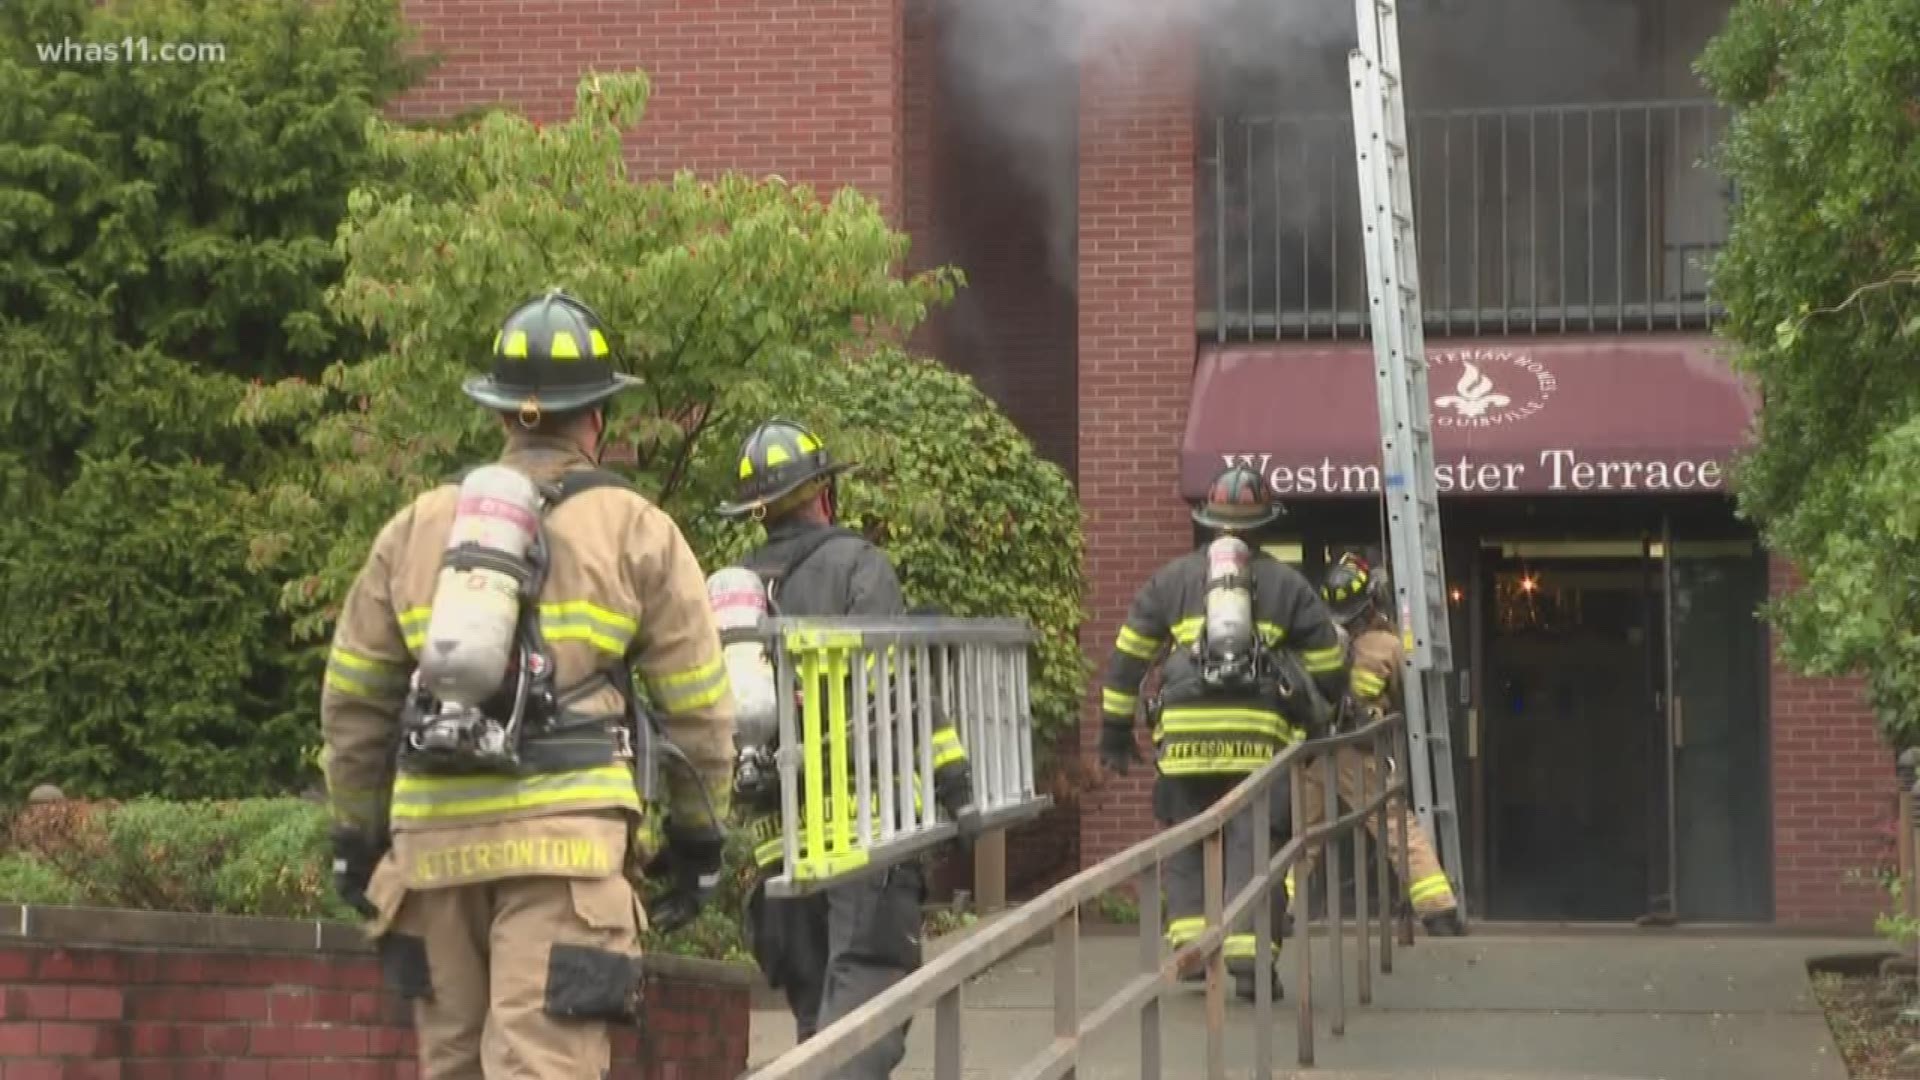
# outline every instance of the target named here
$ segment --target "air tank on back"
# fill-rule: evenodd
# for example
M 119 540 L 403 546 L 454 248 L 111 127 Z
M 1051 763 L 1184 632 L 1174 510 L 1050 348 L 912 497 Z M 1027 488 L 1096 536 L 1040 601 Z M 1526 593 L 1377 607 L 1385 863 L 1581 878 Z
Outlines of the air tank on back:
M 520 605 L 520 584 L 508 568 L 530 571 L 527 555 L 537 534 L 541 505 L 540 491 L 529 477 L 505 465 L 491 464 L 470 471 L 460 486 L 457 507 L 435 588 L 425 643 L 418 654 L 421 681 L 443 704 L 476 707 L 500 689 L 513 658 Z
M 1205 598 L 1202 667 L 1203 678 L 1210 682 L 1229 680 L 1249 675 L 1254 645 L 1251 580 L 1251 552 L 1244 542 L 1233 536 L 1221 536 L 1207 547 L 1208 574 Z
M 735 705 L 735 742 L 740 748 L 771 746 L 778 736 L 777 700 L 774 671 L 758 632 L 769 611 L 766 589 L 760 576 L 748 569 L 736 566 L 715 571 L 708 579 L 708 592 L 723 645 L 723 653 Z

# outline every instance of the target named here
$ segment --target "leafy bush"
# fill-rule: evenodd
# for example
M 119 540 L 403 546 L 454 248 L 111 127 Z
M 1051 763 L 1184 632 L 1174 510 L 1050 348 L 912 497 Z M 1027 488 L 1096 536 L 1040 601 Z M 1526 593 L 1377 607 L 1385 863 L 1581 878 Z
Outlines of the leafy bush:
M 1077 720 L 1088 668 L 1078 643 L 1083 587 L 1081 515 L 1071 482 L 1060 468 L 1040 457 L 1009 419 L 968 378 L 937 363 L 888 349 L 857 362 L 817 365 L 787 387 L 785 404 L 767 403 L 765 410 L 804 419 L 837 451 L 865 466 L 843 482 L 842 513 L 849 527 L 863 530 L 886 550 L 898 569 L 910 604 L 932 604 L 952 616 L 1026 618 L 1039 630 L 1035 667 L 1030 674 L 1037 749 L 1044 755 Z M 721 565 L 765 537 L 759 528 L 730 527 L 715 531 L 705 547 L 711 565 Z M 735 446 L 746 428 L 722 431 L 722 446 Z
M 55 866 L 36 856 L 28 854 L 0 855 L 0 900 L 13 903 L 53 905 L 76 905 L 82 903 L 80 890 Z
M 285 380 L 251 394 L 240 415 L 252 424 L 302 423 L 312 454 L 312 467 L 273 488 L 255 551 L 260 563 L 305 571 L 284 593 L 303 635 L 322 636 L 378 528 L 408 497 L 499 451 L 499 419 L 462 396 L 459 383 L 485 363 L 497 326 L 514 304 L 551 286 L 563 286 L 589 302 L 609 323 L 619 364 L 645 383 L 613 400 L 608 438 L 633 450 L 639 486 L 670 512 L 709 507 L 730 481 L 705 435 L 745 404 L 782 394 L 805 370 L 866 347 L 874 334 L 912 326 L 949 287 L 942 274 L 896 279 L 890 269 L 905 253 L 905 239 L 889 230 L 877 204 L 848 188 L 826 203 L 775 178 L 633 183 L 626 176 L 620 135 L 639 118 L 648 89 L 644 75 L 633 74 L 582 79 L 575 119 L 547 127 L 498 111 L 469 126 L 428 132 L 380 126 L 376 144 L 393 177 L 355 191 L 340 241 L 349 269 L 332 298 L 338 312 L 389 343 L 377 357 L 329 367 L 321 385 Z
M 0 899 L 134 909 L 297 918 L 351 918 L 351 912 L 332 895 L 327 815 L 320 805 L 293 799 L 253 799 L 228 802 L 167 802 L 147 799 L 121 804 L 59 803 L 30 807 L 16 817 L 10 830 Z
M 195 795 L 291 786 L 287 718 L 313 708 L 318 670 L 295 667 L 271 643 L 287 637 L 271 603 L 277 584 L 248 575 L 237 523 L 251 515 L 242 483 L 272 470 L 289 433 L 231 423 L 249 380 L 316 375 L 321 365 L 365 348 L 323 305 L 342 262 L 330 246 L 350 188 L 371 169 L 364 125 L 413 72 L 400 58 L 403 24 L 396 0 L 95 3 L 91 0 L 18 0 L 0 7 L 0 295 L 0 461 L 0 611 L 0 717 L 0 791 L 53 779 L 72 793 Z M 222 63 L 48 63 L 36 45 L 121 40 L 221 43 Z
M 798 415 L 874 466 L 848 484 L 847 516 L 888 546 L 914 599 L 963 615 L 1024 615 L 1043 630 L 1033 707 L 1055 730 L 1074 721 L 1084 674 L 1076 639 L 1081 593 L 1079 514 L 1071 486 L 965 378 L 885 347 L 883 332 L 904 332 L 951 290 L 948 275 L 893 276 L 906 239 L 888 229 L 877 206 L 849 188 L 822 205 L 807 188 L 730 176 L 714 182 L 629 183 L 618 137 L 640 114 L 647 83 L 639 74 L 583 79 L 574 120 L 546 127 L 496 112 L 465 128 L 431 133 L 386 129 L 377 141 L 397 177 L 358 192 L 342 240 L 350 268 L 334 299 L 341 311 L 392 342 L 383 355 L 330 369 L 320 385 L 286 381 L 251 394 L 242 414 L 256 423 L 305 422 L 316 465 L 272 490 L 255 551 L 263 562 L 312 568 L 285 591 L 303 634 L 322 634 L 377 528 L 406 498 L 499 450 L 498 420 L 461 397 L 458 383 L 483 363 L 495 326 L 515 301 L 557 283 L 589 300 L 611 325 L 619 358 L 646 386 L 612 401 L 611 440 L 635 449 L 635 480 L 681 521 L 706 566 L 717 566 L 752 538 L 708 514 L 735 482 L 734 447 L 754 421 L 774 413 Z
M 25 517 L 0 520 L 0 653 L 8 659 L 0 687 L 0 790 L 24 791 L 36 782 L 53 781 L 70 794 L 151 792 L 230 798 L 290 786 L 302 773 L 301 747 L 313 737 L 312 702 L 319 673 L 312 658 L 290 646 L 272 586 L 247 568 L 248 525 L 237 513 L 246 495 L 214 465 L 147 461 L 123 451 L 111 457 L 85 456 L 76 479 Z
M 1701 68 L 1721 100 L 1738 111 L 1723 150 L 1727 175 L 1739 191 L 1730 242 L 1714 268 L 1714 295 L 1726 303 L 1738 365 L 1755 376 L 1764 399 L 1757 446 L 1737 470 L 1741 508 L 1761 523 L 1770 546 L 1802 569 L 1807 586 L 1774 606 L 1784 654 L 1801 669 L 1830 676 L 1864 670 L 1883 728 L 1898 746 L 1920 743 L 1920 594 L 1913 571 L 1920 559 L 1920 374 L 1920 148 L 1920 121 L 1913 94 L 1920 83 L 1920 8 L 1908 0 L 1839 0 L 1811 4 L 1742 0 L 1702 60 Z
M 322 805 L 298 799 L 250 799 L 233 801 L 62 802 L 30 806 L 16 813 L 0 835 L 0 902 L 50 904 L 232 915 L 357 921 L 357 916 L 332 894 L 328 815 Z M 750 843 L 741 835 L 729 843 L 727 872 L 697 921 L 672 935 L 647 934 L 642 943 L 647 950 L 718 960 L 748 960 L 740 919 L 754 880 Z M 651 899 L 665 884 L 648 882 L 642 890 Z

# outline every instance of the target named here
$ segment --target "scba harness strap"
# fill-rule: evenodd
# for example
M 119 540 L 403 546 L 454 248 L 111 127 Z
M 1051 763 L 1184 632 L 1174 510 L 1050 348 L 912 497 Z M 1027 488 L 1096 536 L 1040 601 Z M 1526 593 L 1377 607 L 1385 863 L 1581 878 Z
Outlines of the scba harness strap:
M 514 745 L 504 747 L 504 754 L 483 758 L 419 750 L 403 738 L 398 758 L 406 771 L 427 773 L 513 772 L 531 774 L 602 766 L 636 756 L 636 742 L 649 745 L 650 721 L 644 729 L 634 723 L 639 701 L 624 657 L 560 692 L 553 687 L 554 664 L 541 629 L 538 598 L 546 580 L 550 551 L 544 518 L 573 496 L 600 487 L 632 488 L 623 476 L 603 469 L 583 469 L 564 473 L 556 483 L 539 484 L 544 504 L 525 567 L 478 548 L 451 552 L 445 565 L 458 570 L 485 568 L 512 576 L 520 587 L 521 604 L 516 627 L 516 658 L 518 670 L 481 712 L 498 723 L 503 707 L 509 712 L 508 727 L 515 732 Z M 441 703 L 425 690 L 418 690 L 407 699 L 402 729 L 413 732 L 439 719 Z M 618 712 L 580 712 L 574 706 L 609 686 L 620 690 L 624 707 Z M 469 469 L 453 480 L 463 483 Z

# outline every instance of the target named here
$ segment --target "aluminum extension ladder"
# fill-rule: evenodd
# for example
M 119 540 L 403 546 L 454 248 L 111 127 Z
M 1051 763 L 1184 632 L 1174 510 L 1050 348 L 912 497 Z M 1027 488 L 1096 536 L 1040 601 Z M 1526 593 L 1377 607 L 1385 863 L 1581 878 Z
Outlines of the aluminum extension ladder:
M 971 763 L 973 802 L 960 813 L 970 831 L 993 830 L 1032 819 L 1048 808 L 1052 799 L 1034 792 L 1033 729 L 1029 689 L 1029 649 L 1038 636 L 1025 620 L 930 617 L 873 618 L 838 617 L 764 619 L 760 629 L 778 686 L 778 715 L 782 873 L 767 880 L 767 895 L 777 898 L 800 896 L 885 869 L 959 835 L 959 823 L 945 816 L 936 803 L 934 732 L 942 721 L 951 724 Z
M 1391 573 L 1400 608 L 1400 626 L 1408 641 L 1406 709 L 1412 789 L 1417 817 L 1435 838 L 1464 919 L 1467 909 L 1445 676 L 1453 663 L 1429 398 L 1399 40 L 1397 0 L 1355 0 L 1359 47 L 1349 55 L 1358 180 L 1369 285 L 1377 399 L 1382 445 L 1382 496 L 1385 501 Z

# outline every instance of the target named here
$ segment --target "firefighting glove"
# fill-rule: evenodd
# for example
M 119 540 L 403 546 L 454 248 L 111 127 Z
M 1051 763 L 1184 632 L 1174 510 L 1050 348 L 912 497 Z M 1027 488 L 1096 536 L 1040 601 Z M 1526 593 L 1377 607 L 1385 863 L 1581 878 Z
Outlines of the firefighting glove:
M 374 870 L 385 851 L 387 844 L 356 829 L 340 827 L 334 829 L 331 836 L 333 853 L 332 872 L 334 890 L 343 901 L 364 917 L 371 918 L 378 913 L 367 897 L 367 889 Z
M 693 921 L 718 885 L 724 866 L 724 836 L 715 828 L 679 828 L 669 824 L 666 830 L 667 847 L 663 860 L 656 860 L 655 867 L 670 871 L 672 882 L 668 891 L 657 900 L 649 912 L 650 929 L 663 934 L 671 933 Z
M 1098 745 L 1099 761 L 1102 767 L 1125 776 L 1134 762 L 1144 763 L 1144 759 L 1139 750 L 1131 724 L 1103 724 Z
M 951 768 L 935 778 L 935 801 L 957 827 L 955 840 L 963 851 L 971 853 L 974 840 L 979 831 L 979 815 L 965 813 L 972 805 L 973 800 L 970 765 L 963 764 L 955 768 Z

